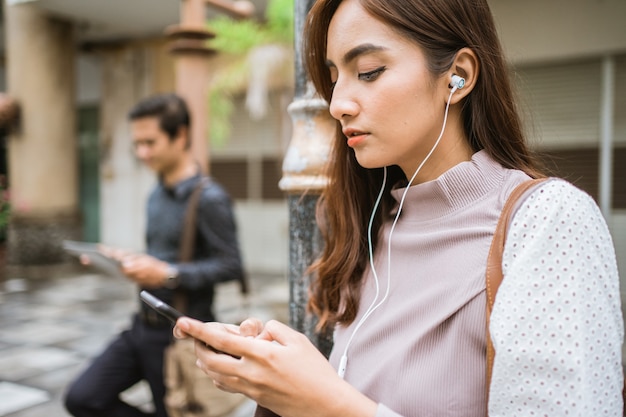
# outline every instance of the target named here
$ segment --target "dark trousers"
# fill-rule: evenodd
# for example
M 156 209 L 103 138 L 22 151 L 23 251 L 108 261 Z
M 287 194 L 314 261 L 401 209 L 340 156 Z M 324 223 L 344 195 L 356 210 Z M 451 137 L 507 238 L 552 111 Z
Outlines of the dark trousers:
M 113 341 L 70 386 L 65 398 L 65 407 L 74 417 L 126 417 L 145 416 L 168 417 L 163 402 L 165 391 L 163 375 L 164 351 L 172 339 L 171 326 L 150 327 L 135 317 L 132 327 L 118 335 Z M 145 378 L 151 389 L 156 412 L 148 414 L 122 401 L 119 394 Z

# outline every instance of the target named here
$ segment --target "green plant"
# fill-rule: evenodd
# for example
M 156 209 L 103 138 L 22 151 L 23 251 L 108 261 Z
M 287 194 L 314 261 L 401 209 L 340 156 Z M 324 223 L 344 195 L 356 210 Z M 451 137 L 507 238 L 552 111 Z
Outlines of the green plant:
M 293 0 L 270 0 L 266 9 L 264 22 L 248 20 L 235 20 L 223 16 L 207 22 L 210 30 L 215 33 L 216 37 L 208 41 L 210 47 L 227 56 L 229 62 L 223 65 L 215 75 L 209 90 L 209 106 L 210 128 L 209 135 L 212 145 L 220 146 L 229 137 L 231 129 L 230 119 L 235 108 L 233 100 L 235 95 L 249 87 L 252 71 L 263 72 L 262 68 L 251 68 L 249 58 L 254 55 L 255 50 L 270 45 L 280 45 L 291 51 L 293 44 L 293 21 L 294 7 Z M 267 80 L 260 80 L 267 83 Z
M 217 36 L 209 41 L 210 46 L 218 51 L 230 54 L 244 54 L 253 48 L 259 45 L 272 43 L 293 44 L 293 23 L 294 5 L 293 0 L 269 0 L 265 13 L 266 21 L 262 22 L 250 20 L 234 20 L 228 17 L 221 16 L 208 22 L 211 29 Z

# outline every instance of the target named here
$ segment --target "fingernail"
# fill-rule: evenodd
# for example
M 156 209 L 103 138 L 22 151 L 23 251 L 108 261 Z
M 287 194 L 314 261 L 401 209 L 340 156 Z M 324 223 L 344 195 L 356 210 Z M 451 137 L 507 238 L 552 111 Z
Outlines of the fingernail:
M 176 325 L 180 330 L 185 331 L 189 330 L 190 327 L 188 322 L 183 318 L 179 318 L 177 321 Z

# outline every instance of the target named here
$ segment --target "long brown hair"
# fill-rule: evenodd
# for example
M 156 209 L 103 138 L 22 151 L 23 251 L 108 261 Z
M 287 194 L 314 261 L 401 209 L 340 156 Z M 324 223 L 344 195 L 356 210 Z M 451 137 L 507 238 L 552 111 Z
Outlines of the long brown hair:
M 512 91 L 507 68 L 490 10 L 485 0 L 359 0 L 361 5 L 373 16 L 414 41 L 424 51 L 431 73 L 436 76 L 449 71 L 458 50 L 470 47 L 478 57 L 480 70 L 475 86 L 462 105 L 462 116 L 465 133 L 474 151 L 484 150 L 504 167 L 523 170 L 533 177 L 541 176 L 527 146 Z M 360 300 L 360 285 L 368 260 L 368 250 L 366 226 L 382 183 L 383 169 L 365 169 L 359 165 L 352 150 L 347 147 L 339 122 L 327 172 L 330 180 L 319 201 L 317 216 L 325 243 L 320 258 L 311 266 L 317 277 L 312 286 L 309 307 L 318 315 L 320 328 L 339 322 L 347 324 L 354 320 Z M 332 94 L 330 74 L 326 64 L 327 31 L 332 18 L 342 0 L 318 0 L 311 9 L 305 26 L 304 45 L 304 61 L 311 79 L 319 94 L 330 103 Z M 373 226 L 372 241 L 375 248 L 378 241 L 378 233 L 394 205 L 390 190 L 398 182 L 407 179 L 398 167 L 388 167 L 388 177 L 383 198 Z

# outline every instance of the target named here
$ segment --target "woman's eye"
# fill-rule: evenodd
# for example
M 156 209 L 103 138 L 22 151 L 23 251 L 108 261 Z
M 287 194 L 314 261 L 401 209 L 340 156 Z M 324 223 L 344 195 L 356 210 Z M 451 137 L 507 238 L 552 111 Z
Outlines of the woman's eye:
M 358 75 L 359 80 L 366 81 L 373 81 L 377 79 L 379 75 L 383 73 L 385 71 L 386 67 L 383 66 L 368 72 L 360 73 Z

